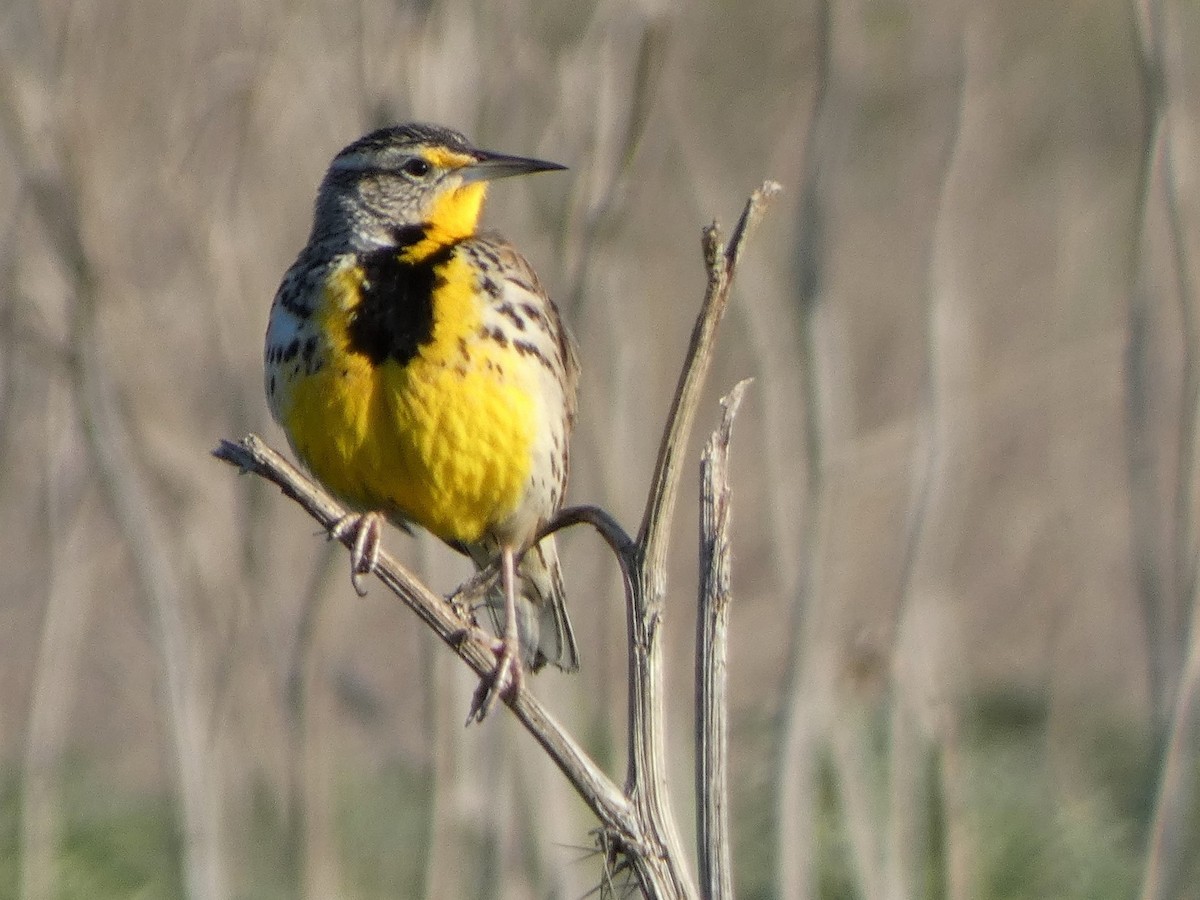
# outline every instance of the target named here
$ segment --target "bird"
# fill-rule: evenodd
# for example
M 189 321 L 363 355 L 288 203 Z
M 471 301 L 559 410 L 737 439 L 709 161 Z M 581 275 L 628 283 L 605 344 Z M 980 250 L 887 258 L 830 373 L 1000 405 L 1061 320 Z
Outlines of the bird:
M 553 535 L 534 541 L 562 506 L 568 476 L 570 435 L 574 424 L 579 367 L 575 343 L 530 263 L 503 237 L 478 227 L 488 187 L 496 179 L 564 168 L 557 163 L 477 149 L 459 132 L 437 124 L 411 123 L 379 128 L 350 143 L 334 156 L 317 190 L 311 232 L 274 296 L 266 332 L 264 378 L 268 405 L 297 457 L 320 483 L 352 510 L 330 531 L 335 538 L 351 540 L 351 577 L 358 594 L 377 561 L 384 521 L 408 531 L 415 524 L 469 557 L 480 572 L 499 570 L 499 585 L 488 597 L 498 626 L 496 669 L 473 703 L 472 714 L 481 718 L 496 696 L 510 696 L 522 683 L 524 666 L 535 672 L 550 663 L 568 672 L 579 668 L 578 647 L 565 605 L 563 578 Z

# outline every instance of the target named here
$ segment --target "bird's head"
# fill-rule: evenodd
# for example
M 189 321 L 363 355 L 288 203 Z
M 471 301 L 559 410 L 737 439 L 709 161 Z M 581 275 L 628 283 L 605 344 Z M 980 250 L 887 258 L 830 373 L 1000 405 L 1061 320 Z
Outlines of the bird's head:
M 441 247 L 472 235 L 476 229 L 489 181 L 504 177 L 566 168 L 558 164 L 475 149 L 459 132 L 433 125 L 413 123 L 376 130 L 349 145 L 335 156 L 321 184 L 316 204 L 312 240 L 343 240 L 360 253 L 396 246 L 403 258 L 417 261 Z

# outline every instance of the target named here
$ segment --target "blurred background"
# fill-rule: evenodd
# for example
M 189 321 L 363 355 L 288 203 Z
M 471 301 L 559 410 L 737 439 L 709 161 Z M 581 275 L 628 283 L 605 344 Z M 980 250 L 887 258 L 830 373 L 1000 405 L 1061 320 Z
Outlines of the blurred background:
M 1200 898 L 1197 831 L 1196 464 L 1200 350 L 1196 284 L 1200 5 L 1192 0 L 820 0 L 736 2 L 403 0 L 5 0 L 0 26 L 0 898 L 581 898 L 602 881 L 590 816 L 506 713 L 463 729 L 474 679 L 378 584 L 361 600 L 349 588 L 347 559 L 292 502 L 209 457 L 218 440 L 256 431 L 285 446 L 264 405 L 260 352 L 277 281 L 305 240 L 315 187 L 333 153 L 371 127 L 416 118 L 456 126 L 484 148 L 562 161 L 571 171 L 497 184 L 486 216 L 531 258 L 579 339 L 584 369 L 570 501 L 599 503 L 636 530 L 666 410 L 704 287 L 699 230 L 714 217 L 731 226 L 750 190 L 769 177 L 785 186 L 744 256 L 689 465 L 718 416 L 717 398 L 743 377 L 754 376 L 733 440 L 732 776 L 737 887 L 742 898 Z M 561 539 L 584 670 L 538 675 L 533 689 L 618 779 L 624 765 L 625 619 L 613 562 L 596 537 L 579 529 Z M 691 719 L 696 576 L 696 481 L 689 475 L 676 522 L 668 610 L 672 789 L 685 832 L 692 818 Z M 468 575 L 464 562 L 432 540 L 389 532 L 385 545 L 444 593 Z

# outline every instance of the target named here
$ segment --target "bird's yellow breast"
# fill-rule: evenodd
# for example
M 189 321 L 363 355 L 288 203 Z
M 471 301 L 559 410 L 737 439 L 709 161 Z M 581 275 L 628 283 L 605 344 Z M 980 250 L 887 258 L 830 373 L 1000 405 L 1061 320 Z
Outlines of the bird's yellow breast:
M 445 541 L 475 542 L 511 514 L 522 498 L 530 472 L 532 448 L 538 410 L 513 349 L 481 332 L 481 308 L 472 271 L 460 256 L 452 256 L 438 266 L 433 295 L 432 336 L 404 363 L 389 358 L 377 363 L 352 348 L 348 324 L 362 296 L 363 271 L 350 262 L 333 271 L 312 321 L 325 346 L 324 364 L 310 374 L 299 374 L 287 387 L 280 418 L 298 455 L 325 486 L 358 509 L 382 511 L 417 523 Z

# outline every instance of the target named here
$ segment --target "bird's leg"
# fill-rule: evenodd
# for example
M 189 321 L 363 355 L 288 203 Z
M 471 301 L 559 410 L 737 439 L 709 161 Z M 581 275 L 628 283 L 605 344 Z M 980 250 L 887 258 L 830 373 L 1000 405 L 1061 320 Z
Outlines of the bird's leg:
M 377 512 L 369 512 L 364 514 L 348 514 L 335 523 L 330 530 L 331 537 L 340 541 L 353 533 L 354 539 L 351 549 L 351 582 L 359 596 L 365 596 L 367 591 L 363 583 L 364 577 L 372 574 L 378 561 L 380 551 L 383 523 L 383 516 Z
M 497 662 L 495 687 L 498 693 L 508 690 L 515 692 L 520 688 L 523 674 L 520 659 L 520 649 L 516 602 L 516 571 L 515 554 L 509 546 L 502 549 L 502 565 L 505 606 L 505 623 L 501 640 L 500 657 Z
M 516 606 L 516 568 L 515 555 L 511 547 L 502 547 L 502 584 L 504 592 L 504 623 L 502 635 L 494 646 L 497 656 L 496 664 L 492 674 L 481 681 L 473 699 L 467 722 L 482 721 L 494 704 L 498 696 L 513 695 L 520 690 L 523 680 L 523 671 L 520 655 L 520 645 Z

